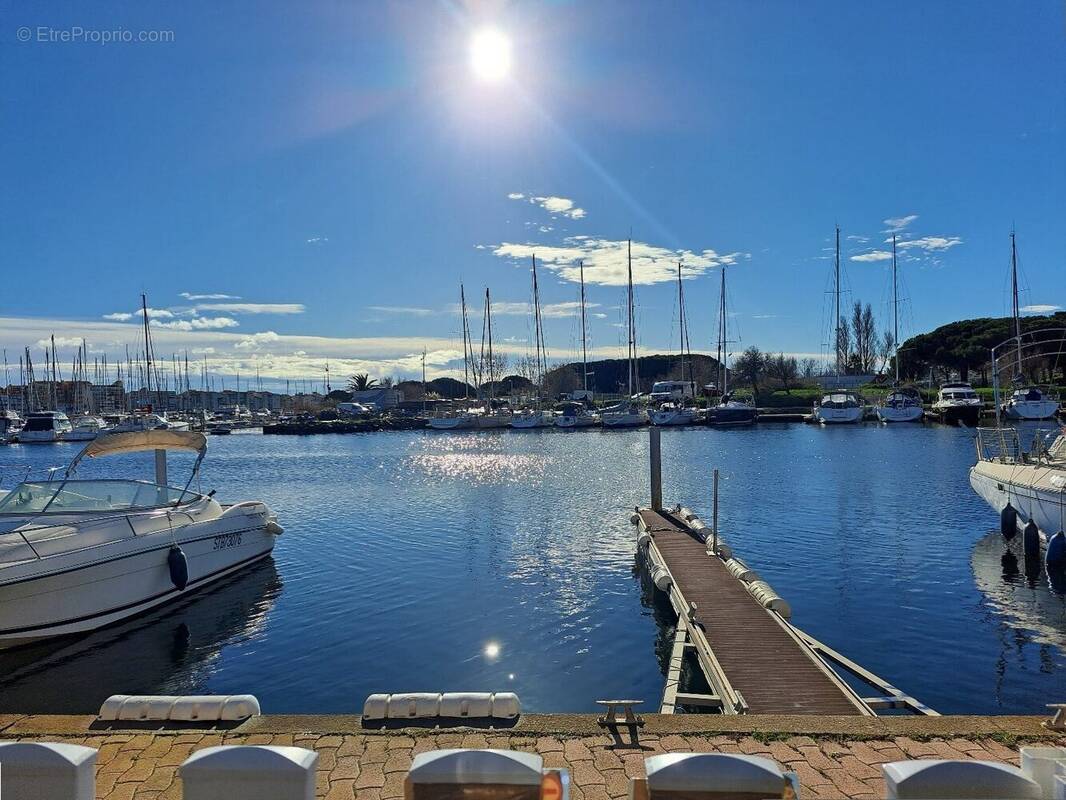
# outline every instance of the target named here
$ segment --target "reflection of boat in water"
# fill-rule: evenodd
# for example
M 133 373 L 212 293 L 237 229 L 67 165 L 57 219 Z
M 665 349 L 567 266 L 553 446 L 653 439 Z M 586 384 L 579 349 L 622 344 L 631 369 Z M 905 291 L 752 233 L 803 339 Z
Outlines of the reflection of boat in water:
M 256 637 L 262 630 L 283 586 L 271 557 L 248 569 L 218 582 L 165 607 L 74 639 L 52 640 L 0 653 L 0 696 L 6 697 L 4 711 L 44 713 L 94 713 L 110 694 L 207 694 L 211 688 L 212 666 L 224 648 Z
M 1061 648 L 1066 647 L 1066 587 L 1060 584 L 1061 578 L 1049 581 L 1042 559 L 1038 556 L 1026 560 L 1019 536 L 1009 543 L 996 531 L 987 535 L 976 543 L 971 559 L 971 564 L 977 588 L 984 594 L 987 604 L 1012 627 L 1031 632 L 1035 641 Z

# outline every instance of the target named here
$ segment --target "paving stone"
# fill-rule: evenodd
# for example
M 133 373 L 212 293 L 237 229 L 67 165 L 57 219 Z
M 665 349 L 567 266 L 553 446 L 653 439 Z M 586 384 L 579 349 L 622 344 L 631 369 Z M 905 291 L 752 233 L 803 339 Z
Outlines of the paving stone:
M 551 737 L 538 737 L 535 744 L 537 752 L 544 754 L 557 751 L 563 752 L 563 743 L 558 739 Z
M 602 773 L 596 768 L 591 761 L 581 761 L 573 764 L 571 770 L 571 777 L 573 782 L 580 786 L 584 787 L 599 784 L 605 784 L 605 780 Z
M 592 759 L 592 754 L 588 747 L 583 740 L 576 739 L 564 741 L 564 755 L 567 761 L 572 763 L 575 762 Z
M 352 800 L 356 797 L 355 780 L 341 779 L 330 781 L 329 789 L 325 796 L 327 800 Z
M 366 788 L 380 788 L 384 786 L 385 781 L 385 777 L 381 764 L 363 764 L 355 785 L 357 789 Z
M 772 758 L 782 764 L 798 761 L 802 761 L 804 757 L 802 753 L 783 742 L 774 741 L 769 743 L 770 755 Z
M 897 746 L 907 754 L 908 758 L 914 759 L 936 757 L 936 749 L 928 742 L 922 742 L 914 740 L 908 737 L 896 737 L 894 741 Z

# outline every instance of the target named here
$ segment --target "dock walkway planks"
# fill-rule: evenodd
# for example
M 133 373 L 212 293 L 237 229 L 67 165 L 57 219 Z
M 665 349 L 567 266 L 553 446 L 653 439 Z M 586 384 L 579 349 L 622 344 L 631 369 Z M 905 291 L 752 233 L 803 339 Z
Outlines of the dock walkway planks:
M 740 581 L 730 574 L 721 559 L 706 555 L 706 545 L 694 537 L 683 523 L 666 512 L 659 513 L 642 508 L 638 513 L 685 600 L 696 605 L 695 621 L 702 627 L 709 644 L 729 681 L 744 697 L 750 714 L 815 714 L 856 715 L 864 712 L 771 614 L 761 607 Z

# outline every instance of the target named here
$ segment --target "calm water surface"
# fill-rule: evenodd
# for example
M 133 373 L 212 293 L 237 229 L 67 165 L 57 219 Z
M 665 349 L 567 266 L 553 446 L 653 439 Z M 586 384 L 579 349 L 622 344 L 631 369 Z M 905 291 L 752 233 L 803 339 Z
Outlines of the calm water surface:
M 661 695 L 669 621 L 650 602 L 634 569 L 635 536 L 627 512 L 648 499 L 647 431 L 488 431 L 474 434 L 396 433 L 298 438 L 248 435 L 211 438 L 201 487 L 216 488 L 223 502 L 260 498 L 272 505 L 285 529 L 270 562 L 194 595 L 184 603 L 91 635 L 0 655 L 0 710 L 93 712 L 109 693 L 255 693 L 267 712 L 358 712 L 366 695 L 381 691 L 514 690 L 531 711 L 592 711 L 597 697 L 644 697 L 653 707 Z M 1027 577 L 1023 555 L 1002 543 L 996 517 L 971 490 L 966 477 L 974 456 L 971 431 L 937 426 L 764 426 L 748 430 L 664 430 L 664 500 L 693 506 L 710 518 L 710 470 L 721 468 L 721 525 L 727 542 L 791 603 L 795 624 L 944 713 L 1040 713 L 1066 691 L 1066 604 L 1037 570 Z M 13 464 L 64 465 L 77 451 L 77 445 L 0 447 L 0 471 Z M 138 456 L 85 468 L 85 477 L 117 471 L 151 474 L 147 458 Z

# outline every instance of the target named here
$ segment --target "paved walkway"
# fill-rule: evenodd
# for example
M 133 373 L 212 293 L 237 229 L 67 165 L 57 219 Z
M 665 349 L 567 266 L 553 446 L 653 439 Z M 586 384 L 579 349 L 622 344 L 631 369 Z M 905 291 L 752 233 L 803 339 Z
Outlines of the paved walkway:
M 798 773 L 804 798 L 876 798 L 884 795 L 880 763 L 909 758 L 986 759 L 1018 764 L 1015 736 L 1062 744 L 1066 742 L 1039 727 L 1039 720 L 1024 717 L 1017 724 L 973 722 L 997 718 L 940 718 L 922 727 L 920 719 L 902 729 L 908 734 L 892 734 L 892 726 L 880 726 L 881 737 L 858 733 L 841 718 L 809 718 L 811 733 L 795 734 L 774 731 L 795 728 L 795 718 L 746 717 L 743 724 L 725 720 L 725 727 L 748 727 L 749 731 L 715 732 L 691 719 L 652 716 L 640 738 L 642 749 L 615 748 L 607 735 L 587 732 L 595 727 L 591 718 L 542 716 L 509 731 L 463 729 L 447 732 L 421 729 L 389 732 L 360 731 L 353 718 L 263 717 L 232 732 L 90 730 L 88 718 L 0 717 L 0 739 L 27 739 L 80 744 L 98 748 L 97 791 L 99 800 L 180 800 L 181 784 L 176 768 L 197 749 L 220 744 L 294 745 L 316 750 L 319 754 L 317 795 L 328 799 L 391 800 L 402 797 L 403 778 L 415 753 L 449 747 L 500 748 L 541 753 L 547 765 L 570 769 L 573 800 L 602 800 L 626 798 L 629 778 L 643 775 L 643 758 L 663 752 L 732 752 L 763 755 Z

